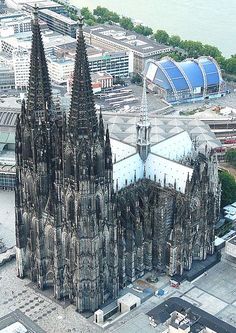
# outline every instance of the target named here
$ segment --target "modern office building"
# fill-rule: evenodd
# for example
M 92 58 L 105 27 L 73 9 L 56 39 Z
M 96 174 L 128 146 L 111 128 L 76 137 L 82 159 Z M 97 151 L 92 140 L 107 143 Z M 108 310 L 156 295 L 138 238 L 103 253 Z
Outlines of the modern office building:
M 74 69 L 74 60 L 73 60 L 69 58 L 58 58 L 54 56 L 47 56 L 47 61 L 49 74 L 51 79 L 53 83 L 60 84 L 66 83 L 67 81 Z
M 8 34 L 7 31 L 5 35 L 0 37 L 0 47 L 1 51 L 7 53 L 11 58 L 14 50 L 30 50 L 31 41 L 32 37 L 32 33 L 30 31 L 16 34 L 12 33 L 10 30 Z M 13 27 L 9 27 L 8 30 L 13 29 Z
M 106 52 L 102 53 L 100 52 L 96 55 L 88 56 L 89 62 L 90 71 L 93 73 L 100 72 L 104 71 L 110 74 L 114 77 L 129 77 L 130 74 L 133 73 L 133 65 L 134 61 L 133 54 L 132 52 L 125 51 L 127 52 L 115 51 L 117 52 Z
M 148 81 L 148 87 L 157 93 L 160 97 L 173 104 L 214 98 L 224 96 L 226 91 L 220 68 L 216 61 L 210 57 L 203 56 L 196 59 L 187 59 L 181 62 L 177 62 L 169 57 L 165 57 L 158 61 L 152 60 L 153 59 L 148 60 L 145 66 L 144 73 Z
M 99 47 L 106 51 L 124 51 L 133 53 L 133 71 L 136 73 L 140 73 L 143 71 L 145 63 L 148 59 L 159 59 L 165 54 L 171 51 L 171 47 L 166 45 L 160 44 L 153 40 L 147 37 L 138 34 L 132 31 L 128 31 L 119 26 L 115 25 L 98 25 L 90 27 L 88 26 L 84 28 L 84 35 L 88 44 Z
M 42 8 L 48 8 L 48 9 L 57 11 L 58 9 L 58 12 L 63 11 L 63 6 L 60 4 L 56 2 L 52 1 L 39 0 L 35 1 L 29 0 L 5 0 L 7 7 L 17 10 L 25 10 L 29 12 L 31 12 L 33 7 L 37 4 L 37 7 Z
M 14 33 L 19 33 L 24 32 L 31 31 L 31 17 L 26 15 L 22 13 L 20 17 L 20 15 L 6 15 L 4 18 L 4 15 L 1 15 L 0 20 L 0 28 L 2 29 L 10 27 L 13 27 L 14 31 Z
M 14 70 L 15 82 L 15 89 L 25 89 L 28 87 L 29 73 L 30 53 L 28 50 L 14 50 L 13 53 L 12 57 Z
M 106 72 L 114 78 L 119 77 L 128 77 L 131 72 L 132 64 L 132 53 L 120 52 L 113 52 L 104 54 L 97 50 L 96 54 L 88 57 L 90 72 L 93 73 L 102 72 Z M 54 83 L 61 84 L 67 82 L 71 75 L 74 69 L 74 57 L 63 57 L 59 58 L 53 55 L 47 55 L 48 68 L 51 79 Z
M 14 190 L 15 182 L 15 175 L 16 171 L 15 166 L 15 129 L 13 126 L 12 128 L 8 130 L 5 132 L 1 131 L 0 134 L 0 189 L 9 190 Z M 2 118 L 9 118 L 13 116 L 13 113 L 9 113 L 3 112 L 0 111 L 0 117 L 2 121 Z M 10 121 L 6 119 L 7 123 L 8 122 Z
M 1 52 L 4 52 L 10 56 L 12 56 L 14 50 L 15 51 L 22 50 L 26 50 L 30 51 L 32 36 L 31 31 L 19 33 L 15 34 L 13 27 L 7 27 L 3 34 L 3 28 L 0 34 L 0 48 Z M 42 37 L 45 47 L 45 51 L 46 55 L 53 55 L 57 47 L 61 47 L 62 49 L 66 49 L 67 45 L 75 45 L 75 39 L 69 36 L 63 36 L 56 32 L 49 30 L 44 30 L 42 33 Z
M 66 17 L 51 10 L 47 9 L 43 9 L 39 11 L 39 18 L 47 23 L 49 29 L 50 29 L 59 33 L 63 35 L 68 35 L 74 38 L 76 37 L 76 30 L 78 26 L 77 22 L 73 20 L 68 17 Z
M 14 89 L 15 85 L 15 81 L 14 70 L 12 66 L 9 66 L 2 64 L 0 66 L 0 90 L 10 89 Z
M 43 1 L 45 0 L 35 2 L 31 0 L 30 2 L 25 2 L 22 9 L 32 14 L 35 8 L 35 4 L 37 4 L 37 8 L 40 10 L 45 9 L 47 9 L 66 16 L 68 15 L 63 5 L 57 2 L 53 1 Z

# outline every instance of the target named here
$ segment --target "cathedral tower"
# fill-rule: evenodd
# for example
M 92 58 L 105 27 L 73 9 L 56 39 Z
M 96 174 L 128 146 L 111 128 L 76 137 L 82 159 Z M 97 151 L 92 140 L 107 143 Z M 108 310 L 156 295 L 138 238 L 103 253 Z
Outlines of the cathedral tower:
M 105 138 L 103 121 L 101 113 L 98 122 L 95 110 L 85 43 L 82 28 L 82 18 L 80 18 L 79 25 L 72 94 L 68 123 L 68 132 L 65 144 L 65 187 L 66 225 L 65 232 L 70 234 L 77 258 L 74 266 L 77 311 L 94 310 L 111 296 L 116 297 L 118 293 L 117 258 L 116 228 L 114 224 L 111 199 L 112 191 L 112 168 L 110 142 L 108 130 Z
M 17 164 L 16 173 L 16 228 L 17 250 L 17 258 L 18 276 L 24 277 L 27 270 L 31 271 L 26 275 L 30 275 L 33 280 L 39 279 L 39 275 L 35 272 L 39 269 L 42 273 L 43 260 L 42 227 L 42 216 L 47 200 L 49 186 L 50 162 L 50 141 L 49 130 L 53 116 L 51 98 L 51 89 L 39 25 L 37 9 L 35 9 L 32 24 L 32 48 L 30 64 L 30 76 L 27 103 L 23 100 L 21 111 L 21 115 L 17 117 L 16 134 L 16 160 Z

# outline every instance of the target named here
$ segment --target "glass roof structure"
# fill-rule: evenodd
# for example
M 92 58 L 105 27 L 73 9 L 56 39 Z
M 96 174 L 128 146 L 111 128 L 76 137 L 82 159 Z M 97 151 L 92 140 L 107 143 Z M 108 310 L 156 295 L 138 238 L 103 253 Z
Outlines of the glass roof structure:
M 183 96 L 190 99 L 202 95 L 221 93 L 224 89 L 224 83 L 219 66 L 215 60 L 211 57 L 206 57 L 204 56 L 197 59 L 187 59 L 181 62 L 177 62 L 169 57 L 165 57 L 158 61 L 150 59 L 146 63 L 144 73 L 148 81 L 170 94 L 174 96 L 176 100 L 183 98 L 180 93 L 187 92 L 190 94 Z M 216 87 L 213 90 L 212 87 Z

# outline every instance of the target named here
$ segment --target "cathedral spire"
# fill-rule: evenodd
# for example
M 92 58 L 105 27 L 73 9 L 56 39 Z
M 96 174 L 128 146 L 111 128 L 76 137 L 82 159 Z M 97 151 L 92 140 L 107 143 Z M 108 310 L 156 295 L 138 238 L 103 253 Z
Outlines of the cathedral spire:
M 98 125 L 96 113 L 94 104 L 93 95 L 89 70 L 89 65 L 88 61 L 87 56 L 86 46 L 83 34 L 83 17 L 79 17 L 79 28 L 77 34 L 77 43 L 73 81 L 71 104 L 68 123 L 69 127 L 69 132 L 75 139 L 80 138 L 91 138 L 96 136 L 98 131 Z
M 143 82 L 143 91 L 141 104 L 140 119 L 137 123 L 136 125 L 137 133 L 137 151 L 139 152 L 140 156 L 144 162 L 146 161 L 148 154 L 150 151 L 150 138 L 151 124 L 148 118 L 148 108 L 147 104 L 146 87 L 146 77 L 144 77 Z
M 47 114 L 51 107 L 51 87 L 48 72 L 47 64 L 39 25 L 38 18 L 38 9 L 36 5 L 33 12 L 32 27 L 32 43 L 30 65 L 30 71 L 28 93 L 27 110 L 28 116 L 30 116 L 33 121 L 40 117 L 47 118 Z
M 147 102 L 146 85 L 146 77 L 144 77 L 143 82 L 143 90 L 141 104 L 140 121 L 146 125 L 146 124 L 150 124 L 148 122 L 148 107 Z
M 112 169 L 112 154 L 110 141 L 109 130 L 107 125 L 106 133 L 105 148 L 105 168 L 108 169 Z

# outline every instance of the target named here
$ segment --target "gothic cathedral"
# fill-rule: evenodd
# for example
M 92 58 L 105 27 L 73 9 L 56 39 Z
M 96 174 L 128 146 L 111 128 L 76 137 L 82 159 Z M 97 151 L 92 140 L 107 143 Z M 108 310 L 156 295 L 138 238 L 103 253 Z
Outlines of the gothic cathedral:
M 184 269 L 190 270 L 193 260 L 203 260 L 214 251 L 214 227 L 218 217 L 220 190 L 217 171 L 217 163 L 212 153 L 198 154 L 194 151 L 190 138 L 185 135 L 190 146 L 188 156 L 180 162 L 175 157 L 171 160 L 161 154 L 158 143 L 153 148 L 150 143 L 151 124 L 148 119 L 144 92 L 141 118 L 137 125 L 137 145 L 135 153 L 115 162 L 112 154 L 113 150 L 108 128 L 104 129 L 102 114 L 97 117 L 95 110 L 85 43 L 82 28 L 82 19 L 79 24 L 71 104 L 68 116 L 58 114 L 52 100 L 51 87 L 38 20 L 36 11 L 32 24 L 32 46 L 29 84 L 27 101 L 22 103 L 21 113 L 18 117 L 16 128 L 16 225 L 17 269 L 19 278 L 29 277 L 41 289 L 53 287 L 55 299 L 69 298 L 79 312 L 96 310 L 109 299 L 117 298 L 119 290 L 149 270 L 164 271 L 171 275 L 182 274 Z M 123 179 L 121 173 L 135 165 L 136 170 Z M 164 167 L 165 173 L 163 177 L 158 176 Z

